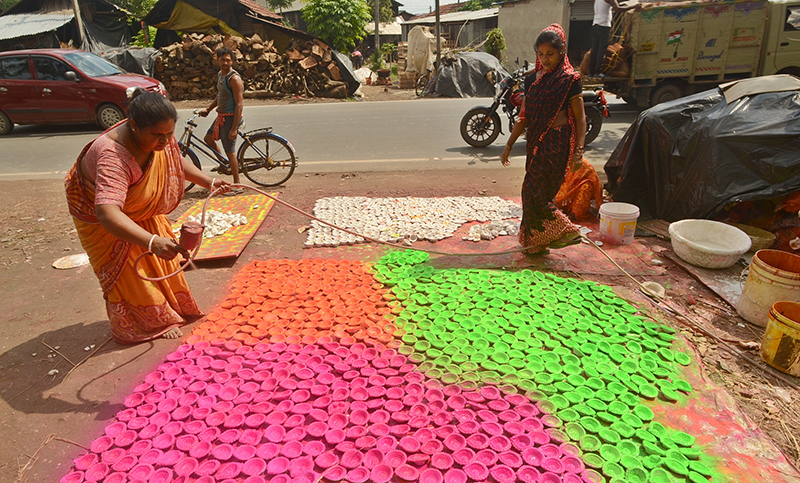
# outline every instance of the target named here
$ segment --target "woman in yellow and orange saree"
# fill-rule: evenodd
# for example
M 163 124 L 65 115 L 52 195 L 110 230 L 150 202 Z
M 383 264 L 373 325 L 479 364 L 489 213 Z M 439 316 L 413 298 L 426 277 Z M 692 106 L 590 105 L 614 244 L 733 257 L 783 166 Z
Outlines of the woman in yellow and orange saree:
M 174 134 L 177 113 L 171 103 L 159 94 L 137 91 L 129 107 L 129 119 L 114 126 L 86 146 L 65 179 L 67 200 L 79 237 L 101 286 L 113 337 L 117 342 L 129 344 L 151 340 L 158 337 L 177 338 L 181 336 L 179 326 L 202 315 L 189 289 L 183 273 L 159 282 L 149 282 L 140 278 L 134 269 L 134 261 L 142 252 L 151 251 L 156 255 L 143 257 L 138 269 L 149 277 L 159 277 L 175 271 L 179 265 L 178 254 L 189 255 L 175 242 L 167 215 L 177 207 L 182 198 L 186 179 L 206 187 L 219 187 L 229 183 L 219 180 L 213 180 L 182 158 Z

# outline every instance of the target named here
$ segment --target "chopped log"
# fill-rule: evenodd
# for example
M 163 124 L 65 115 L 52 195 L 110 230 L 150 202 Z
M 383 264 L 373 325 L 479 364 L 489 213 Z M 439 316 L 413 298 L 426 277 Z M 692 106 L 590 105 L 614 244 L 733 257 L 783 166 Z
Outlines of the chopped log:
M 250 91 L 245 91 L 243 94 L 243 98 L 256 99 L 275 98 L 284 96 L 281 92 L 276 92 L 268 90 L 252 90 Z
M 290 60 L 299 61 L 305 58 L 305 56 L 300 52 L 296 50 L 289 48 L 286 52 L 287 55 Z
M 299 63 L 303 68 L 307 70 L 318 65 L 318 61 L 312 56 L 309 56 L 300 61 Z
M 328 64 L 327 68 L 330 73 L 332 79 L 336 81 L 340 81 L 341 79 L 341 75 L 340 70 L 336 64 L 332 63 Z
M 162 55 L 156 59 L 155 76 L 165 84 L 173 100 L 208 98 L 216 95 L 215 79 L 218 69 L 213 52 L 221 45 L 235 45 L 233 66 L 242 76 L 245 86 L 245 97 L 272 97 L 284 95 L 319 96 L 330 95 L 346 97 L 346 85 L 335 82 L 341 79 L 341 73 L 332 59 L 332 54 L 327 45 L 318 41 L 293 40 L 283 54 L 276 51 L 272 40 L 263 40 L 257 36 L 246 39 L 231 38 L 215 34 L 184 34 L 181 41 L 161 49 Z

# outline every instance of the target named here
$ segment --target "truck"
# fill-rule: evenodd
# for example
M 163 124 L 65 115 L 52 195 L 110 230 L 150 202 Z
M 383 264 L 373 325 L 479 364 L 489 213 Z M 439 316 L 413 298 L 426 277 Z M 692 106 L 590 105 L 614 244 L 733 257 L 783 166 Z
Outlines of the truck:
M 606 74 L 601 81 L 605 89 L 628 102 L 645 108 L 711 88 L 728 81 L 772 74 L 790 74 L 800 77 L 800 0 L 733 0 L 729 1 L 694 1 L 690 2 L 643 4 L 641 9 L 628 11 L 618 16 L 612 26 L 610 54 L 606 56 Z

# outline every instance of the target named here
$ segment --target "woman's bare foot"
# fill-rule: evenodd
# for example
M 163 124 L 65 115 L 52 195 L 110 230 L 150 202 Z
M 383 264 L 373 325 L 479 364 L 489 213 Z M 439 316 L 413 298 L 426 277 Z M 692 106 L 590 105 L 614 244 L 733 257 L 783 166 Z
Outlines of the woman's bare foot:
M 167 339 L 176 339 L 180 338 L 183 334 L 179 327 L 173 327 L 163 334 L 161 337 Z

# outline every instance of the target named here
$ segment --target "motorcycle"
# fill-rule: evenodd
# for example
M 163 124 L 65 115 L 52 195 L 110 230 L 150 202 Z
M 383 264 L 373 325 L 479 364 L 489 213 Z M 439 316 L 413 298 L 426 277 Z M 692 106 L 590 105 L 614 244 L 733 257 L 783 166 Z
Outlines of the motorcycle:
M 501 107 L 508 118 L 508 126 L 509 132 L 513 129 L 524 101 L 524 81 L 529 67 L 526 60 L 524 66 L 520 68 L 517 61 L 517 70 L 501 80 L 496 89 L 496 93 L 491 106 L 478 106 L 471 109 L 463 116 L 460 125 L 460 131 L 463 139 L 473 147 L 486 147 L 494 142 L 502 132 L 501 120 L 497 110 Z M 609 116 L 606 99 L 601 87 L 593 90 L 584 90 L 582 94 L 586 115 L 587 132 L 585 140 L 586 146 L 598 136 L 602 126 L 603 118 Z

